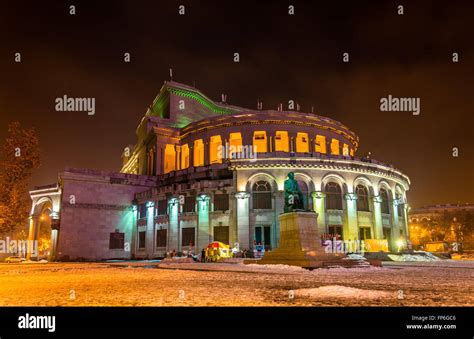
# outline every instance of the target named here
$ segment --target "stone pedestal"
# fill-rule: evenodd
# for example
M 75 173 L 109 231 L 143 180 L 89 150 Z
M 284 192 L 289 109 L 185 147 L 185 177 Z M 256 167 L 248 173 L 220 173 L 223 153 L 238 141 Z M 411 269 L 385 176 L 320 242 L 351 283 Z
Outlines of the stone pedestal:
M 337 262 L 347 255 L 341 254 L 326 253 L 321 243 L 321 239 L 317 226 L 317 214 L 314 212 L 290 212 L 279 215 L 280 227 L 280 246 L 270 252 L 266 252 L 263 258 L 257 264 L 282 264 L 298 266 L 305 268 L 314 268 L 326 266 L 327 264 Z

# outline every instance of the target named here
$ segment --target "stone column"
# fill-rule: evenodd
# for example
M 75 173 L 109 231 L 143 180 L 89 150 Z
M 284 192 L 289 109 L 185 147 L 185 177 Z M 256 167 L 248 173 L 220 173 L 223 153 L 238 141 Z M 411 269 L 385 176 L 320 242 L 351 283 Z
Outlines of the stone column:
M 374 235 L 375 239 L 383 239 L 383 226 L 381 208 L 381 204 L 382 200 L 380 196 L 378 195 L 377 195 L 373 197 L 373 213 L 374 231 Z
M 209 244 L 210 240 L 210 225 L 209 214 L 210 196 L 203 194 L 196 197 L 197 203 L 197 209 L 198 217 L 197 230 L 196 243 L 195 245 L 196 249 L 196 253 Z
M 193 143 L 189 143 L 188 145 L 189 153 L 189 167 L 187 168 L 194 168 L 194 145 Z
M 174 198 L 169 199 L 168 203 L 169 215 L 169 223 L 167 232 L 168 234 L 168 245 L 167 247 L 169 251 L 175 250 L 179 252 L 179 217 L 178 213 L 179 207 L 179 201 L 176 197 L 172 197 Z
M 51 215 L 51 244 L 50 259 L 51 261 L 56 260 L 57 252 L 58 241 L 60 226 L 60 221 L 59 214 L 56 212 L 52 212 Z
M 130 252 L 129 256 L 132 260 L 135 256 L 137 249 L 137 240 L 138 218 L 138 207 L 136 202 L 134 199 L 132 207 L 131 205 L 132 215 L 132 224 L 131 233 L 128 245 L 128 249 Z M 127 236 L 125 239 L 125 249 L 127 249 Z
M 156 235 L 154 229 L 155 229 L 154 225 L 155 203 L 154 201 L 150 201 L 148 202 L 147 203 L 147 216 L 146 235 L 145 252 L 147 257 L 152 258 L 154 254 L 156 246 L 155 245 L 155 239 Z
M 210 165 L 210 138 L 208 138 L 203 140 L 204 148 L 204 166 L 206 166 Z
M 233 247 L 236 241 L 237 242 L 238 241 L 237 226 L 237 218 L 236 213 L 237 203 L 235 198 L 234 200 L 234 194 L 236 193 L 229 193 L 229 244 Z
M 164 173 L 164 145 L 160 143 L 157 143 L 156 152 L 156 175 L 159 175 Z
M 176 170 L 180 170 L 181 168 L 181 146 L 177 145 L 175 145 L 176 158 L 175 159 L 175 168 Z
M 397 207 L 398 205 L 398 200 L 397 200 L 394 195 L 392 198 L 393 200 L 391 204 L 390 203 L 390 208 L 392 224 L 392 245 L 391 243 L 393 249 L 398 249 L 397 242 L 400 238 L 400 233 L 399 220 Z
M 331 144 L 332 138 L 327 136 L 326 137 L 326 154 L 331 155 L 332 153 L 331 148 Z
M 29 231 L 27 251 L 27 258 L 28 260 L 33 259 L 37 259 L 39 254 L 38 252 L 38 248 L 39 226 L 39 216 L 35 215 L 30 215 L 29 220 Z
M 325 199 L 326 195 L 324 192 L 320 191 L 316 191 L 311 193 L 311 196 L 313 200 L 313 210 L 318 214 L 317 223 L 319 235 L 320 234 L 326 233 L 326 224 L 325 215 L 326 217 L 325 208 Z
M 408 205 L 407 203 L 404 204 L 403 213 L 404 224 L 406 239 L 410 239 L 410 231 L 408 225 Z M 405 201 L 406 202 L 406 198 Z
M 275 200 L 274 209 L 273 224 L 274 226 L 272 230 L 272 245 L 271 243 L 272 248 L 275 248 L 279 246 L 280 238 L 280 232 L 279 217 L 278 219 L 279 214 L 283 213 L 284 209 L 284 192 L 282 191 L 278 191 L 273 195 L 275 195 L 274 202 Z
M 234 195 L 237 200 L 237 238 L 241 249 L 250 249 L 250 230 L 249 207 L 249 202 L 250 194 L 247 192 L 238 192 Z
M 289 145 L 289 149 L 290 153 L 296 152 L 295 137 L 294 133 L 292 133 L 288 132 Z
M 347 193 L 344 195 L 346 202 L 347 233 L 349 237 L 347 240 L 359 240 L 357 209 L 357 205 L 356 203 L 357 199 L 357 195 L 354 193 Z

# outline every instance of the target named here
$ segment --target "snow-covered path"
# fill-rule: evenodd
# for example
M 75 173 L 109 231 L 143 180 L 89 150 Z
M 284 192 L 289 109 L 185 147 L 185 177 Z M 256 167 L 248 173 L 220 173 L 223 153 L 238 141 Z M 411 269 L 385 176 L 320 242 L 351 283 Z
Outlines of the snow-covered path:
M 46 264 L 11 265 L 0 264 L 0 306 L 46 305 L 51 306 L 196 306 L 292 306 L 336 306 L 340 305 L 423 306 L 474 306 L 474 263 L 454 267 L 431 265 L 410 266 L 405 264 L 396 266 L 347 269 L 341 268 L 308 271 L 296 267 L 229 264 L 207 264 L 212 271 L 203 271 L 201 266 L 190 264 L 174 264 L 167 269 L 147 268 L 134 264 L 130 267 L 96 263 L 50 263 Z

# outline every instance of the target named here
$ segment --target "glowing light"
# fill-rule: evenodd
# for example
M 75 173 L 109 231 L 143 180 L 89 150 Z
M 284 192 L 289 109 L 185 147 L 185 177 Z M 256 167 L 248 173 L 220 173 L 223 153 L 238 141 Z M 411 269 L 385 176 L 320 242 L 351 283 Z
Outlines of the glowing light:
M 398 252 L 400 252 L 404 245 L 404 243 L 402 239 L 398 239 L 400 240 L 397 240 L 396 244 L 398 249 Z
M 197 199 L 197 200 L 201 202 L 205 202 L 211 199 L 210 198 L 208 195 L 204 194 L 200 194 Z

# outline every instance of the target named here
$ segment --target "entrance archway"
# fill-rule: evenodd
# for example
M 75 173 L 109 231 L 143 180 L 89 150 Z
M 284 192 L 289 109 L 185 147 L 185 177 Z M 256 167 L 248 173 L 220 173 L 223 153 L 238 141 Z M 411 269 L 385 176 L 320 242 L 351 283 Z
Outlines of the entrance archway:
M 42 259 L 55 260 L 58 241 L 60 221 L 60 203 L 61 191 L 58 185 L 48 185 L 36 189 L 30 192 L 30 196 L 32 200 L 32 206 L 30 216 L 30 221 L 27 254 L 27 259 L 37 260 Z

